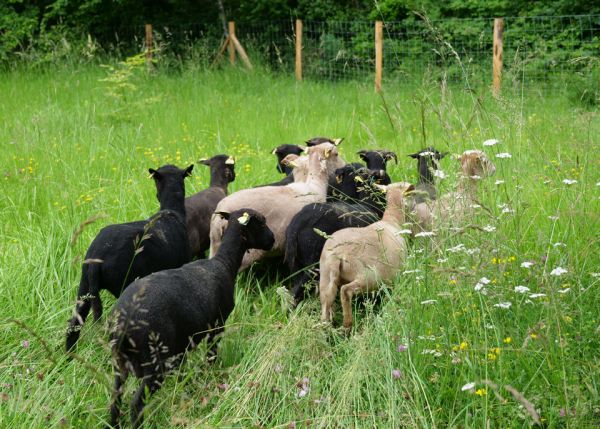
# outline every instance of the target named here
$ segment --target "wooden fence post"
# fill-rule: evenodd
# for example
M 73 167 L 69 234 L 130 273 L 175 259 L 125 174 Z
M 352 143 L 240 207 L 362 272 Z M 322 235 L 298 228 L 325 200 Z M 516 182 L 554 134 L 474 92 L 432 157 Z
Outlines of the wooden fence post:
M 298 81 L 302 80 L 302 39 L 303 25 L 302 20 L 296 19 L 295 31 L 296 33 L 295 58 L 295 76 Z
M 504 22 L 503 18 L 495 18 L 494 22 L 493 39 L 493 92 L 495 95 L 499 95 L 501 88 L 501 79 L 503 64 L 503 36 Z
M 375 89 L 377 92 L 381 91 L 382 70 L 383 60 L 383 21 L 376 21 L 375 24 Z
M 228 47 L 230 63 L 233 65 L 235 62 L 236 55 L 235 54 L 235 48 L 233 44 L 234 43 L 229 43 Z M 235 22 L 233 21 L 229 21 L 228 24 L 228 30 L 230 39 L 236 38 L 235 37 Z
M 153 66 L 152 62 L 153 50 L 153 39 L 152 24 L 145 24 L 145 33 L 146 55 L 146 61 L 148 70 L 151 70 Z

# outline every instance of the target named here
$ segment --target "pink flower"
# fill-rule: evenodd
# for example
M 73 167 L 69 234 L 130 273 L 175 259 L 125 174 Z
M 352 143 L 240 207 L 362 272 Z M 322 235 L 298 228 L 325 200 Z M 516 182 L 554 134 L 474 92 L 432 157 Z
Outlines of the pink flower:
M 398 379 L 401 378 L 402 374 L 400 370 L 398 369 L 393 369 L 391 372 L 392 376 L 394 379 Z
M 30 344 L 29 340 L 24 340 L 22 343 L 23 348 L 27 348 L 31 345 Z
M 399 352 L 403 352 L 407 350 L 408 349 L 408 345 L 403 344 L 399 344 L 401 345 L 398 345 L 397 350 Z

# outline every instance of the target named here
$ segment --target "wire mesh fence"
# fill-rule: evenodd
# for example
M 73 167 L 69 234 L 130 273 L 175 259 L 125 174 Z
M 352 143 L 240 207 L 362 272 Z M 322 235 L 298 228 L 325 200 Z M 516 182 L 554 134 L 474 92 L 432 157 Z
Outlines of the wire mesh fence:
M 383 79 L 421 79 L 426 76 L 458 81 L 467 78 L 489 83 L 491 73 L 494 18 L 429 20 L 415 17 L 401 22 L 384 22 L 383 57 Z M 545 80 L 557 76 L 561 77 L 585 70 L 588 63 L 585 59 L 600 57 L 600 15 L 581 15 L 577 16 L 504 17 L 504 73 L 510 78 L 524 80 Z M 375 66 L 374 22 L 363 21 L 341 22 L 303 21 L 302 57 L 303 77 L 311 79 L 339 80 L 372 78 Z M 295 20 L 262 22 L 236 21 L 236 35 L 253 60 L 275 70 L 293 75 L 295 55 Z M 154 49 L 162 59 L 190 60 L 211 65 L 224 38 L 222 25 L 181 25 L 171 26 L 154 24 Z M 136 44 L 143 40 L 143 27 L 135 29 Z

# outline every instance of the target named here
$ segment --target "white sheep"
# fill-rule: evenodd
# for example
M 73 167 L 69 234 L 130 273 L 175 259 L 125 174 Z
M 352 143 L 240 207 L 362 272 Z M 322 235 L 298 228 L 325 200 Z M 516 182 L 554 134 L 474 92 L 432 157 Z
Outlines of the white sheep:
M 429 231 L 436 227 L 450 224 L 459 225 L 473 210 L 477 205 L 477 190 L 479 181 L 494 174 L 496 167 L 481 150 L 467 150 L 460 157 L 462 174 L 459 180 L 456 190 L 440 197 L 436 200 L 423 202 L 416 204 L 414 211 L 415 220 L 418 225 L 415 230 L 424 230 Z
M 267 224 L 275 236 L 275 244 L 270 252 L 253 249 L 248 251 L 243 260 L 240 271 L 266 256 L 273 256 L 282 255 L 285 250 L 285 235 L 287 227 L 293 217 L 297 213 L 307 204 L 325 201 L 327 192 L 329 178 L 336 169 L 344 165 L 343 160 L 339 157 L 337 147 L 330 142 L 307 148 L 308 158 L 308 176 L 305 182 L 296 182 L 283 186 L 268 186 L 241 190 L 227 197 L 220 201 L 212 218 L 210 234 L 211 243 L 210 252 L 211 257 L 216 253 L 221 243 L 221 239 L 227 224 L 227 220 L 222 218 L 217 212 L 231 212 L 243 207 L 251 208 L 263 214 L 267 220 Z
M 343 313 L 343 326 L 348 329 L 352 327 L 352 317 L 351 300 L 354 294 L 377 290 L 379 283 L 392 280 L 404 262 L 406 255 L 406 243 L 400 232 L 405 221 L 405 212 L 410 209 L 411 204 L 407 199 L 408 194 L 414 190 L 413 184 L 398 182 L 385 186 L 387 207 L 383 215 L 382 220 L 361 228 L 348 228 L 337 231 L 326 241 L 320 260 L 320 296 L 323 321 L 332 322 L 332 307 L 339 287 Z

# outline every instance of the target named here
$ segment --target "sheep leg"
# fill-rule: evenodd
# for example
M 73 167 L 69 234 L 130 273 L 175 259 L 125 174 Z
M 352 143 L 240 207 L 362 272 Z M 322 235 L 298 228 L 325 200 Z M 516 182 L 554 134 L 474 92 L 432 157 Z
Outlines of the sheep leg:
M 94 294 L 94 296 L 90 298 L 91 302 L 91 305 L 94 316 L 94 320 L 97 321 L 101 318 L 103 312 L 103 308 L 101 300 L 99 295 L 99 291 Z
M 322 321 L 331 323 L 333 315 L 332 307 L 336 297 L 339 285 L 339 270 L 341 261 L 335 261 L 333 264 L 321 263 L 321 270 L 319 290 L 322 314 Z
M 351 301 L 354 294 L 365 289 L 364 284 L 358 280 L 355 280 L 341 287 L 340 292 L 340 297 L 342 305 L 343 315 L 343 324 L 344 328 L 349 329 L 352 327 L 352 306 Z
M 88 290 L 87 280 L 83 277 L 82 277 L 79 288 L 77 301 L 74 315 L 69 322 L 68 325 L 66 340 L 66 351 L 68 352 L 73 351 L 80 335 L 80 331 L 89 313 L 91 305 Z
M 110 408 L 110 427 L 117 429 L 121 426 L 119 421 L 121 413 L 120 412 L 121 402 L 123 391 L 123 384 L 127 378 L 127 374 L 126 370 L 115 367 L 115 378 L 113 392 L 113 399 Z
M 294 299 L 295 305 L 297 305 L 306 298 L 308 294 L 310 289 L 312 289 L 312 285 L 310 283 L 313 278 L 314 277 L 305 270 L 297 273 L 293 281 L 292 292 Z
M 209 346 L 207 353 L 207 360 L 210 362 L 214 362 L 215 359 L 216 361 L 218 344 L 221 339 L 216 337 L 224 331 L 223 326 L 218 326 L 211 330 L 207 336 L 207 343 Z
M 146 399 L 149 399 L 151 395 L 155 393 L 161 386 L 163 377 L 156 374 L 153 374 L 143 379 L 142 383 L 137 390 L 131 403 L 131 418 L 132 426 L 137 429 L 143 424 L 143 413 L 145 406 Z M 146 388 L 148 392 L 146 396 Z

